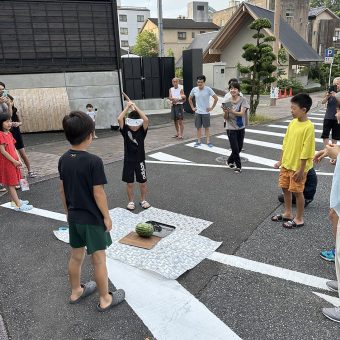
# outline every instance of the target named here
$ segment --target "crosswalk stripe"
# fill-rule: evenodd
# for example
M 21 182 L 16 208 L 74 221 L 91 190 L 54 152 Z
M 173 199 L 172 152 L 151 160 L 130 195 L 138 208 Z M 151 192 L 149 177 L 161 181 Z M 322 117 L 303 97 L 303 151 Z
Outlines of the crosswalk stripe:
M 326 115 L 322 113 L 310 113 L 312 114 L 308 114 L 308 116 L 320 116 L 324 117 Z
M 323 126 L 323 123 L 319 123 L 313 122 L 314 125 L 319 126 Z M 287 122 L 289 123 L 292 121 L 290 120 L 286 120 L 283 122 Z
M 280 133 L 268 131 L 253 129 L 248 129 L 247 128 L 246 133 L 251 132 L 249 133 L 254 133 L 264 135 L 274 136 L 279 137 L 284 137 L 285 135 L 284 133 Z M 319 138 L 315 138 L 315 141 L 318 143 L 323 143 L 323 139 Z
M 244 139 L 244 143 L 261 146 L 274 149 L 282 150 L 282 144 L 278 144 L 269 142 L 261 141 L 245 138 Z M 220 135 L 216 137 L 218 138 L 228 140 L 228 136 L 226 135 Z
M 269 127 L 277 128 L 282 129 L 287 129 L 287 126 L 282 125 L 278 125 L 272 124 L 270 125 L 266 125 Z M 315 129 L 314 131 L 317 133 L 322 133 L 322 130 Z
M 243 153 L 239 154 L 243 157 L 247 158 L 249 162 L 265 165 L 272 167 L 277 161 L 278 160 L 274 160 L 249 154 L 241 152 Z M 195 143 L 193 142 L 185 145 L 199 150 L 202 150 L 210 152 L 221 155 L 228 156 L 231 154 L 231 151 L 224 149 L 226 148 L 214 147 L 216 146 L 212 147 L 211 148 L 204 144 L 201 144 L 201 146 L 196 148 L 194 147 Z
M 324 118 L 318 117 L 309 116 L 309 119 L 312 120 L 322 120 L 323 122 Z
M 156 152 L 158 153 L 150 154 L 148 156 L 157 160 L 164 161 L 169 161 L 187 163 L 191 163 L 191 161 L 178 157 L 170 155 L 166 153 L 160 152 Z

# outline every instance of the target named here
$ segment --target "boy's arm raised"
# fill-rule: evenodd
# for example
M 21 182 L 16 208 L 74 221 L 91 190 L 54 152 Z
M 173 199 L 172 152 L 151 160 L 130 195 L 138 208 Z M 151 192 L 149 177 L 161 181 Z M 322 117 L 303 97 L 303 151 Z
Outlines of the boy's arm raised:
M 143 118 L 143 127 L 145 131 L 148 127 L 149 121 L 147 117 L 144 112 L 137 107 L 136 104 L 133 103 L 133 105 L 135 109 L 139 114 L 141 118 L 142 120 Z
M 126 107 L 124 109 L 119 115 L 117 119 L 120 127 L 122 129 L 124 126 L 124 119 L 126 115 L 126 114 L 131 106 L 133 104 L 130 102 L 128 102 Z
M 103 185 L 97 185 L 93 186 L 93 192 L 96 203 L 103 216 L 106 229 L 108 232 L 112 230 L 112 221 L 109 214 L 107 200 L 106 193 L 105 193 Z

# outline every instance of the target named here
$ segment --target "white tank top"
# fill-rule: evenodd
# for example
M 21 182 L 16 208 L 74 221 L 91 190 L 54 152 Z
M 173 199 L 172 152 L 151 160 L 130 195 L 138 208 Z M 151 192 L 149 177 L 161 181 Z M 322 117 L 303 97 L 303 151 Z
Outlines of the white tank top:
M 172 97 L 175 98 L 181 98 L 181 94 L 182 86 L 180 85 L 179 84 L 177 89 L 176 89 L 173 87 L 170 89 Z M 181 100 L 177 102 L 176 105 L 179 104 L 183 104 L 183 101 Z

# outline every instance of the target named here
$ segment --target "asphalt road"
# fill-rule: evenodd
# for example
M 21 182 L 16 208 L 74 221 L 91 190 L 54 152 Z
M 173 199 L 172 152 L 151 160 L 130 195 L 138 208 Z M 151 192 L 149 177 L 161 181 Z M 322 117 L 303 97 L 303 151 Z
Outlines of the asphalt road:
M 207 166 L 201 166 L 178 164 L 148 163 L 149 192 L 148 199 L 154 207 L 200 218 L 214 223 L 201 234 L 213 240 L 223 242 L 218 252 L 228 254 L 324 278 L 335 279 L 334 264 L 324 262 L 319 256 L 319 250 L 333 246 L 330 224 L 327 217 L 332 176 L 320 176 L 317 194 L 305 213 L 305 227 L 297 230 L 286 230 L 278 223 L 270 222 L 270 216 L 283 209 L 277 200 L 277 172 L 257 170 L 244 170 L 239 176 L 226 168 L 214 166 L 223 164 L 218 160 L 219 154 L 190 147 L 183 142 L 178 145 L 162 149 L 163 153 Z M 143 339 L 154 336 L 129 305 L 125 302 L 107 314 L 99 315 L 95 309 L 96 297 L 91 297 L 80 306 L 70 306 L 67 302 L 69 291 L 66 266 L 69 246 L 55 239 L 51 232 L 62 224 L 57 221 L 0 208 L 1 219 L 0 278 L 0 310 L 11 338 L 28 340 L 53 339 Z M 180 277 L 177 281 L 183 286 L 238 335 L 241 339 L 340 339 L 340 330 L 337 324 L 325 319 L 320 308 L 331 305 L 312 292 L 320 292 L 335 298 L 335 294 L 269 275 L 230 266 L 206 259 L 197 266 Z M 57 190 L 58 178 L 33 184 L 29 193 L 23 193 L 22 197 L 31 201 L 37 208 L 63 213 Z M 121 181 L 122 161 L 105 166 L 109 182 L 106 188 L 110 208 L 126 206 L 127 202 L 124 185 Z M 245 153 L 274 160 L 278 158 L 279 150 L 245 143 Z M 247 133 L 246 138 L 280 144 L 282 137 Z M 249 129 L 284 133 L 284 130 L 260 125 Z M 215 147 L 226 148 L 227 141 L 214 136 L 212 141 Z M 330 173 L 335 169 L 326 160 L 317 170 Z M 85 282 L 91 277 L 90 262 L 87 258 L 83 276 Z M 243 165 L 249 167 L 265 167 L 246 160 Z M 146 158 L 150 161 L 155 161 L 152 151 Z M 8 201 L 5 196 L 0 198 L 0 205 Z M 284 121 L 275 124 L 287 125 Z

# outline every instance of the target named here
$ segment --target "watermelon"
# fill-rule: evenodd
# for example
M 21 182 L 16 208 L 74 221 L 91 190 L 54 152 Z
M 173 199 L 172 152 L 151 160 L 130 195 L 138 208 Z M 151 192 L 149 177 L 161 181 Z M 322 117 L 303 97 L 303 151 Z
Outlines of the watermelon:
M 147 237 L 145 238 L 151 237 L 154 231 L 154 227 L 151 224 L 147 223 L 140 223 L 136 226 L 135 230 L 138 235 L 142 237 Z

